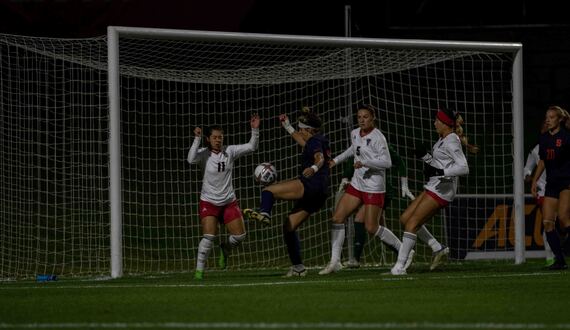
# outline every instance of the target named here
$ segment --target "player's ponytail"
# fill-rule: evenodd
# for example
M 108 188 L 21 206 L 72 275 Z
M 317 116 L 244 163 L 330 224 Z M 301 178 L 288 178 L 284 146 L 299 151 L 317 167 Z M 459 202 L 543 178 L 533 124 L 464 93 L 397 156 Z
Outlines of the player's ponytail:
M 457 114 L 456 115 L 455 128 L 455 132 L 458 136 L 459 137 L 462 144 L 466 147 L 467 151 L 473 154 L 477 154 L 480 150 L 480 148 L 476 145 L 470 144 L 468 140 L 468 138 L 464 133 L 463 127 L 464 121 L 461 115 Z

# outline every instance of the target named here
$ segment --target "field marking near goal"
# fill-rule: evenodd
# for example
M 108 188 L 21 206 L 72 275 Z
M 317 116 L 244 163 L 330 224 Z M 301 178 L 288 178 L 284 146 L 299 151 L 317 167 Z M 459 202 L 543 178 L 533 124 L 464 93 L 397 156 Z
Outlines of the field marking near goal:
M 553 324 L 543 323 L 455 323 L 423 322 L 397 323 L 393 322 L 377 323 L 351 323 L 331 322 L 309 323 L 273 323 L 265 322 L 251 323 L 229 322 L 187 322 L 164 322 L 160 323 L 150 322 L 140 322 L 126 323 L 122 322 L 106 323 L 89 322 L 87 323 L 0 323 L 0 329 L 64 329 L 68 328 L 101 329 L 145 328 L 164 329 L 257 329 L 570 329 L 570 323 L 557 323 Z
M 397 277 L 380 275 L 376 278 L 350 279 L 336 279 L 332 278 L 320 280 L 297 280 L 293 279 L 284 281 L 248 283 L 203 283 L 197 284 L 193 283 L 185 284 L 147 284 L 143 283 L 137 284 L 108 284 L 66 285 L 54 285 L 58 282 L 19 286 L 14 286 L 8 285 L 4 286 L 0 286 L 0 291 L 5 290 L 40 289 L 93 289 L 116 288 L 205 288 L 214 287 L 233 288 L 263 286 L 282 286 L 293 285 L 316 284 L 343 283 L 366 282 L 379 281 L 383 282 L 402 281 L 431 280 L 468 279 L 473 278 L 507 278 L 518 277 L 547 276 L 564 275 L 560 272 L 539 272 L 537 273 L 494 274 L 484 275 L 464 275 L 454 276 L 450 275 L 444 276 L 423 277 L 405 276 Z

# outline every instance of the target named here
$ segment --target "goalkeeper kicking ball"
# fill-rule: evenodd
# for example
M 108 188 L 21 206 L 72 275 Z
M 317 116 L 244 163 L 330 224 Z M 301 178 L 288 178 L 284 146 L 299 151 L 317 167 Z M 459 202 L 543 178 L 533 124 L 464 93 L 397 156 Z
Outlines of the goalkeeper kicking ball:
M 277 177 L 277 173 L 276 169 L 274 165 L 268 162 L 265 162 L 260 164 L 255 168 L 254 175 L 256 182 L 264 186 L 270 185 L 276 181 Z

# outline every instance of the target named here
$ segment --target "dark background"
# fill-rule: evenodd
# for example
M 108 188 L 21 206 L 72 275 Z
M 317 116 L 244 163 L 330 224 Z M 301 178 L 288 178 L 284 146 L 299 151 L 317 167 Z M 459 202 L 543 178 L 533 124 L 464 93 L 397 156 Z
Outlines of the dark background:
M 285 0 L 161 0 L 0 0 L 0 33 L 66 38 L 89 37 L 104 35 L 108 25 L 242 32 L 336 36 L 345 36 L 345 6 L 350 4 L 352 11 L 352 37 L 434 39 L 475 41 L 499 41 L 518 42 L 523 43 L 525 128 L 525 153 L 535 144 L 540 122 L 548 105 L 555 104 L 568 108 L 570 101 L 570 18 L 564 1 L 545 1 L 482 0 L 478 1 L 422 0 L 315 1 Z

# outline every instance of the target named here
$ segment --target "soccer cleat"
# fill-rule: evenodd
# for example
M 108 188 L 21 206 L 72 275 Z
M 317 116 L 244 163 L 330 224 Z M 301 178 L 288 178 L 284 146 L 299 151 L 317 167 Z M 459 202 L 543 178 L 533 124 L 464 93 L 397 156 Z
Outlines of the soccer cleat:
M 547 268 L 554 264 L 555 262 L 555 258 L 547 258 L 545 261 L 545 267 Z
M 546 268 L 549 270 L 564 270 L 568 269 L 568 265 L 565 262 L 555 261 L 553 264 Z
M 304 268 L 300 270 L 296 269 L 295 266 L 291 266 L 289 270 L 283 277 L 287 277 L 285 278 L 292 277 L 304 277 L 307 275 L 307 271 L 306 268 Z
M 221 252 L 218 261 L 218 265 L 220 268 L 221 269 L 226 269 L 227 267 L 227 261 L 229 257 L 230 251 L 228 246 L 226 243 L 222 243 L 221 242 L 220 247 Z
M 326 267 L 319 272 L 319 275 L 326 275 L 337 272 L 342 269 L 342 266 L 340 262 L 338 261 L 334 263 L 329 263 Z
M 430 267 L 430 271 L 435 269 L 446 260 L 446 258 L 449 253 L 450 252 L 448 247 L 444 246 L 441 246 L 443 247 L 439 250 L 432 253 L 432 259 Z
M 397 263 L 392 267 L 392 268 L 390 272 L 393 275 L 398 276 L 405 275 L 407 274 L 406 269 L 402 267 Z
M 409 252 L 408 259 L 406 261 L 404 268 L 404 270 L 408 271 L 407 270 L 410 266 L 412 264 L 415 253 L 414 249 Z
M 203 280 L 203 271 L 201 270 L 196 270 L 194 275 L 194 279 L 197 280 Z
M 269 226 L 270 224 L 270 216 L 265 213 L 261 213 L 256 211 L 252 209 L 244 209 L 243 214 L 247 221 L 255 221 L 260 222 L 264 225 Z
M 354 259 L 350 259 L 346 264 L 346 267 L 351 269 L 355 269 L 360 268 L 360 264 L 358 260 Z

